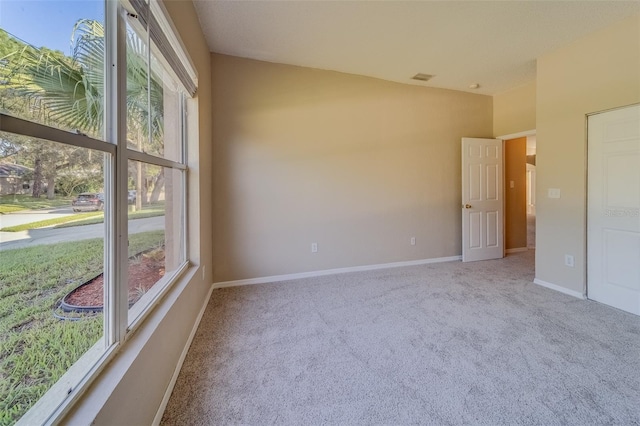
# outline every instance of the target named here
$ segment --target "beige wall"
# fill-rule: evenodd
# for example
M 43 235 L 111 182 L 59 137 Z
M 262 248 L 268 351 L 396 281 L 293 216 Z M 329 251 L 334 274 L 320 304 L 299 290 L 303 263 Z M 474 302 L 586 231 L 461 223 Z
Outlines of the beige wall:
M 492 133 L 492 97 L 447 90 L 424 88 L 334 72 L 269 63 L 214 54 L 212 58 L 213 94 L 215 235 L 214 264 L 216 282 L 346 267 L 459 255 L 461 251 L 460 186 L 461 140 L 463 136 L 490 137 Z M 318 253 L 311 253 L 310 244 L 318 243 Z M 418 240 L 415 246 L 409 245 L 412 235 Z
M 585 293 L 586 277 L 585 255 L 586 251 L 586 185 L 585 172 L 586 151 L 585 114 L 640 102 L 640 16 L 636 16 L 581 39 L 537 60 L 537 231 L 536 278 L 581 293 Z M 547 188 L 560 188 L 561 199 L 547 199 Z M 575 255 L 575 268 L 564 266 L 564 254 Z
M 211 132 L 211 87 L 209 50 L 199 27 L 195 10 L 190 0 L 165 1 L 166 7 L 193 61 L 199 75 L 199 84 L 196 102 L 191 103 L 188 120 L 194 124 L 199 117 L 200 125 L 191 127 L 189 138 L 189 221 L 189 242 L 190 257 L 194 265 L 153 311 L 147 320 L 132 335 L 64 420 L 62 424 L 129 425 L 151 424 L 158 410 L 175 369 L 200 310 L 207 302 L 206 298 L 212 282 L 212 237 L 211 162 L 212 157 Z
M 535 129 L 536 127 L 536 82 L 534 81 L 494 96 L 493 99 L 493 112 L 494 116 L 493 131 L 494 137 L 502 136 Z
M 519 138 L 505 141 L 504 149 L 505 167 L 505 249 L 510 249 L 527 248 L 526 188 L 526 137 Z M 513 181 L 513 187 L 510 186 Z

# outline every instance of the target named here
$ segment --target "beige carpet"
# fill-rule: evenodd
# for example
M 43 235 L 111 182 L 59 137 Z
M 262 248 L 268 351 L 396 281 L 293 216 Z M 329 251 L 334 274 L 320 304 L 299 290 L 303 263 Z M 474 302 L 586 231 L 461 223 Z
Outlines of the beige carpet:
M 318 424 L 526 424 L 547 425 L 640 424 L 640 318 L 591 301 L 584 301 L 532 284 L 534 252 L 517 253 L 501 260 L 470 263 L 457 262 L 345 274 L 278 283 L 215 290 L 161 422 L 166 425 L 285 424 L 297 425 Z
M 527 214 L 527 247 L 530 249 L 534 249 L 536 245 L 536 215 Z

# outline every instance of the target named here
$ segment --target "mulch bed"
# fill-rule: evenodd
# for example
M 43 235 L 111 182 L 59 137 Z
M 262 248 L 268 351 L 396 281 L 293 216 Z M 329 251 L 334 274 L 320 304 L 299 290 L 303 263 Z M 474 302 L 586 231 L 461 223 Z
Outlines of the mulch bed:
M 160 279 L 165 273 L 165 266 L 164 250 L 158 249 L 149 253 L 142 253 L 129 260 L 128 272 L 129 278 L 129 292 L 128 299 L 130 305 L 134 303 Z M 84 285 L 80 286 L 71 292 L 64 298 L 64 302 L 68 305 L 83 307 L 103 307 L 103 284 L 104 286 L 103 274 L 101 274 Z

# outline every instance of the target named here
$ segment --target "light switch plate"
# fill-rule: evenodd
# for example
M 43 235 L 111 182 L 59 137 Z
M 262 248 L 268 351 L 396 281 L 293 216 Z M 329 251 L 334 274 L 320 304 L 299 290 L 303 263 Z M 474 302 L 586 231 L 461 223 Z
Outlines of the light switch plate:
M 549 188 L 548 191 L 548 198 L 552 198 L 559 199 L 561 194 L 560 189 L 556 188 Z

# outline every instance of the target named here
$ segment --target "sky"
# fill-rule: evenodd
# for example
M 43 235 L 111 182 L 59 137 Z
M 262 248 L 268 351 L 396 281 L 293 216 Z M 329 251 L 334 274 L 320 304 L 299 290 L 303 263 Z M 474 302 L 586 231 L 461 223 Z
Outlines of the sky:
M 71 37 L 74 25 L 80 19 L 85 18 L 97 20 L 104 23 L 104 0 L 0 0 L 0 27 L 11 34 L 36 47 L 45 47 L 61 51 L 67 55 L 71 55 Z

